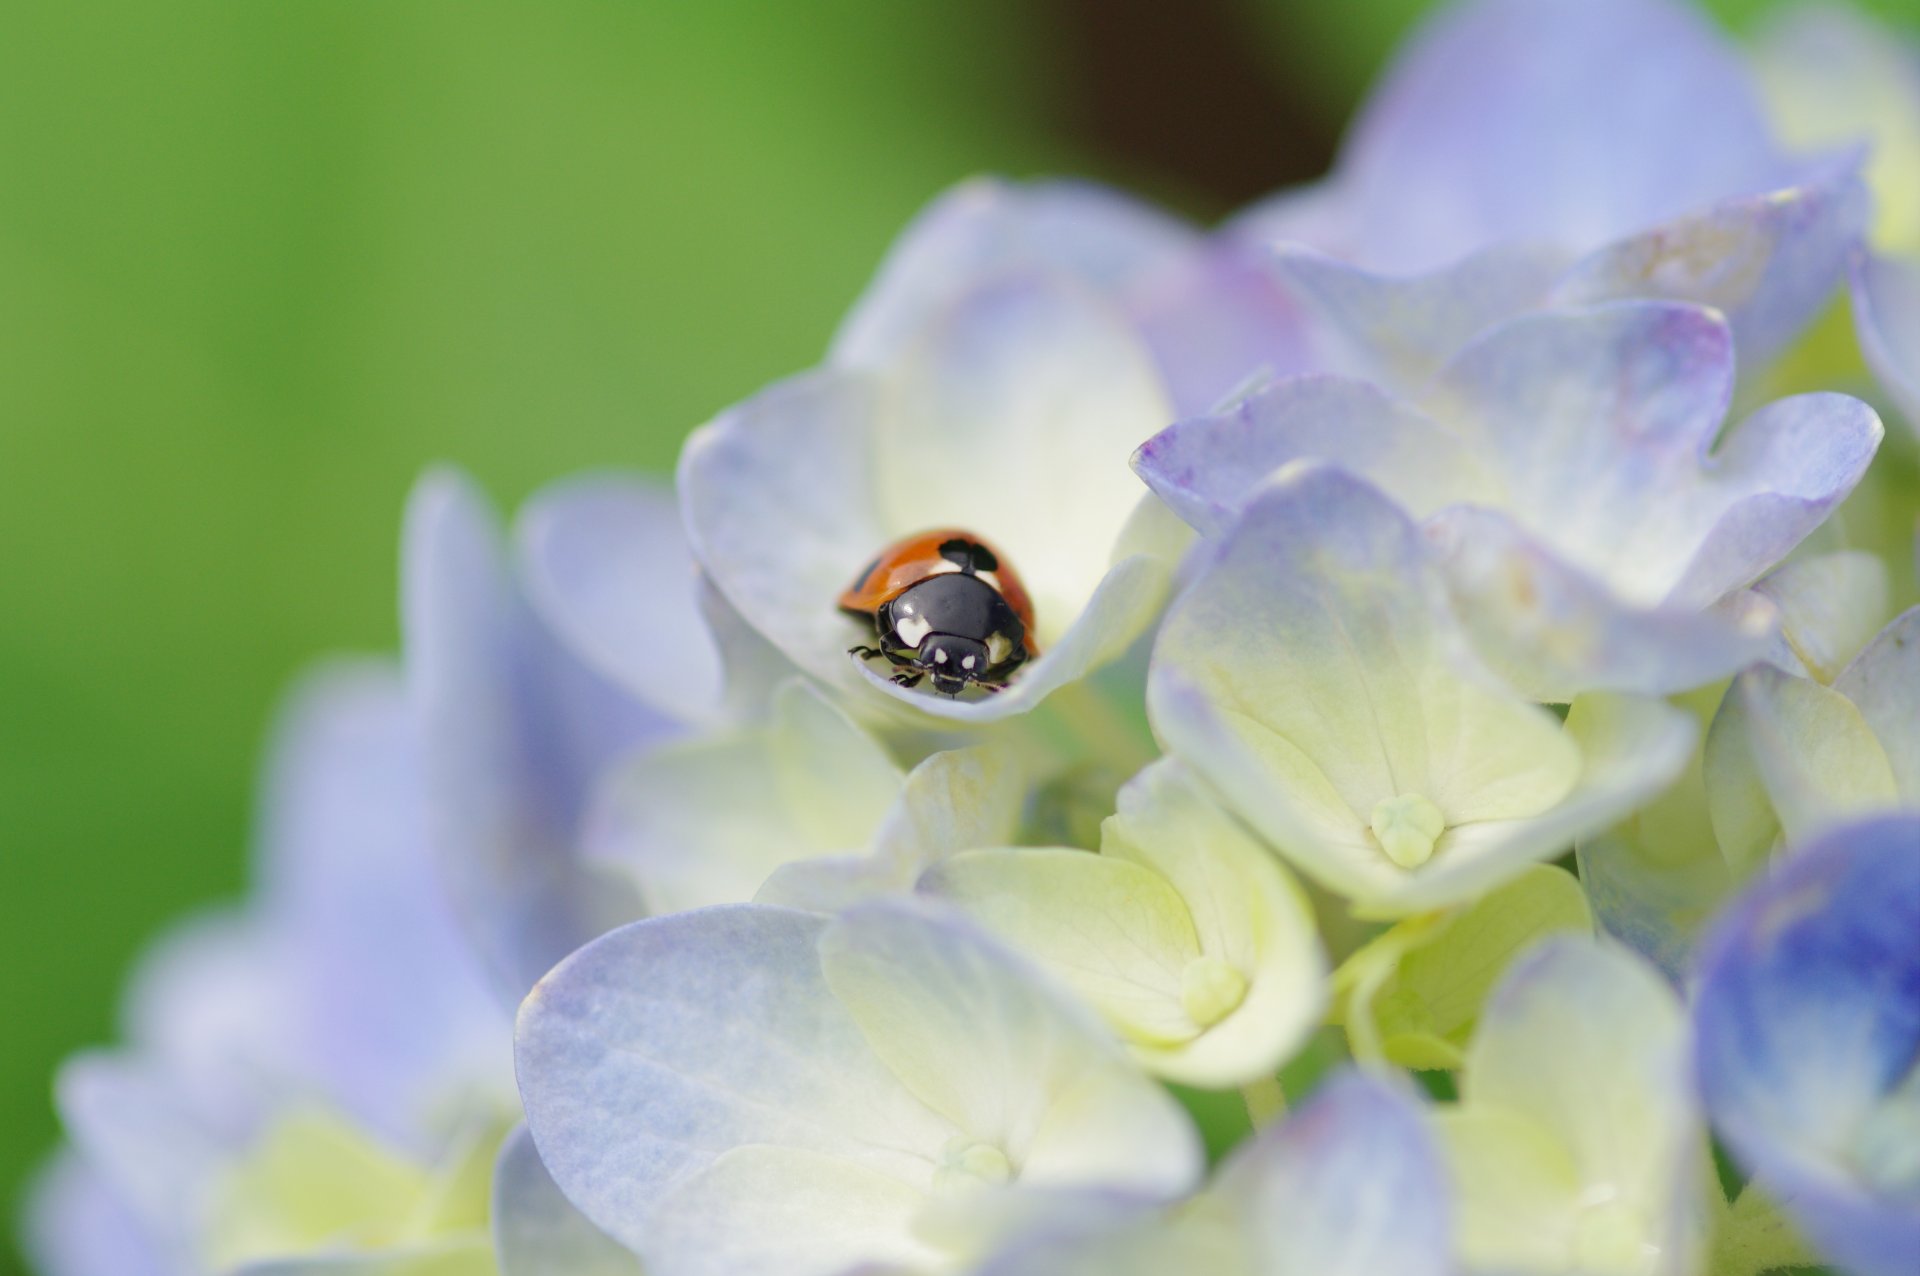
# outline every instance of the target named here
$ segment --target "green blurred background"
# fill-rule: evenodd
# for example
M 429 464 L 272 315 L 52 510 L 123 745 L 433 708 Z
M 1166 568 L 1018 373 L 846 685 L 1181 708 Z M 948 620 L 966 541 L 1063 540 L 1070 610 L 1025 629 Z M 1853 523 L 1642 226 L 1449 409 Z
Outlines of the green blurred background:
M 395 535 L 407 485 L 429 461 L 455 459 L 509 503 L 548 478 L 587 466 L 670 467 L 681 436 L 717 408 L 813 360 L 896 230 L 934 192 L 974 171 L 1084 173 L 1127 184 L 1202 218 L 1325 166 L 1344 118 L 1421 0 L 1106 0 L 689 4 L 609 0 L 12 5 L 0 54 L 0 989 L 7 1017 L 0 1063 L 0 1200 L 54 1139 L 47 1076 L 62 1053 L 113 1038 L 118 989 L 138 948 L 181 911 L 243 889 L 256 747 L 279 687 L 322 653 L 395 646 Z

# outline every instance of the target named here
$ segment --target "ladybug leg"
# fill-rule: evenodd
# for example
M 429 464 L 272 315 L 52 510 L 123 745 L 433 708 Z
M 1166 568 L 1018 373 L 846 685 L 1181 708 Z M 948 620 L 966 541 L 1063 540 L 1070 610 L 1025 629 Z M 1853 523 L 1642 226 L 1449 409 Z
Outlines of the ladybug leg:
M 919 672 L 902 672 L 895 675 L 889 680 L 897 685 L 907 688 L 916 687 L 925 675 Z
M 848 648 L 848 653 L 861 659 L 866 660 L 885 654 L 880 649 L 862 644 Z

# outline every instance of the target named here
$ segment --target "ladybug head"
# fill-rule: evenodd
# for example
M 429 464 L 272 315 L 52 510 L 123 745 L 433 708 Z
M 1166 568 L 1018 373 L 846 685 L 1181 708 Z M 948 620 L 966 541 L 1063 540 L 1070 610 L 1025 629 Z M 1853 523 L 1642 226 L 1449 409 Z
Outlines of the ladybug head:
M 948 696 L 955 696 L 968 685 L 983 677 L 990 664 L 989 653 L 985 644 L 963 636 L 936 633 L 928 636 L 918 648 L 917 660 L 930 676 L 934 690 Z

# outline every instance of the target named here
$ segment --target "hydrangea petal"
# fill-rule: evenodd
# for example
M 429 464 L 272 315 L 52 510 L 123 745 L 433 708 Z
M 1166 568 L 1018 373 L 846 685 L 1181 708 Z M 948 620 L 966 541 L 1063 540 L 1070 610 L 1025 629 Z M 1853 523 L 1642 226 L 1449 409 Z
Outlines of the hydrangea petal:
M 1107 570 L 1110 551 L 1139 500 L 1138 486 L 1120 460 L 1169 421 L 1173 413 L 1145 349 L 1114 312 L 1046 275 L 1004 277 L 972 289 L 929 323 L 889 378 L 888 427 L 875 435 L 877 493 L 889 526 L 903 530 L 954 525 L 979 530 L 1011 557 L 1032 595 L 1041 649 L 1057 643 Z
M 1438 1149 L 1414 1102 L 1398 1086 L 1350 1071 L 1324 1084 L 1297 1113 L 1236 1150 L 1209 1188 L 1171 1214 L 1137 1210 L 1114 1219 L 1043 1230 L 979 1269 L 980 1276 L 1154 1276 L 1177 1271 L 1223 1276 L 1311 1273 L 1315 1276 L 1443 1276 L 1450 1268 L 1450 1193 Z
M 1725 677 L 1767 656 L 1778 616 L 1769 601 L 1749 592 L 1707 611 L 1665 606 L 1638 607 L 1619 598 L 1603 581 L 1571 565 L 1506 516 L 1490 510 L 1454 506 L 1431 519 L 1426 530 L 1444 564 L 1449 593 L 1479 657 L 1508 682 L 1537 701 L 1567 703 L 1583 690 L 1606 689 L 1653 694 L 1676 693 Z
M 1897 792 L 1906 805 L 1920 805 L 1920 607 L 1907 610 L 1885 627 L 1837 677 L 1833 686 L 1855 705 L 1885 752 Z
M 67 1060 L 55 1080 L 55 1100 L 64 1126 L 76 1147 L 166 1256 L 179 1261 L 190 1257 L 196 1240 L 194 1232 L 207 1205 L 207 1191 L 226 1151 L 222 1139 L 184 1108 L 161 1075 L 130 1060 L 102 1054 L 84 1054 Z
M 1901 1119 L 1920 1041 L 1920 888 L 1920 819 L 1904 816 L 1847 826 L 1819 838 L 1762 879 L 1726 914 L 1703 950 L 1695 1017 L 1695 1068 L 1713 1123 L 1745 1166 L 1769 1182 L 1791 1216 L 1831 1260 L 1864 1276 L 1892 1276 L 1907 1271 L 1920 1247 L 1920 1207 L 1910 1158 L 1903 1171 L 1877 1153 L 1874 1140 Z
M 1338 164 L 1337 179 L 1347 190 L 1350 248 L 1341 254 L 1383 270 L 1417 270 L 1438 266 L 1496 241 L 1548 240 L 1582 251 L 1730 194 L 1764 190 L 1783 184 L 1784 168 L 1770 142 L 1760 105 L 1735 54 L 1700 17 L 1682 6 L 1651 0 L 1618 0 L 1599 6 L 1576 0 L 1482 0 L 1442 11 L 1403 51 L 1353 127 Z
M 1867 143 L 1865 171 L 1877 206 L 1871 237 L 1881 247 L 1902 252 L 1920 250 L 1920 66 L 1909 40 L 1852 5 L 1803 1 L 1771 8 L 1751 45 L 1751 60 L 1780 138 L 1798 151 Z
M 654 914 L 752 899 L 771 873 L 793 860 L 863 849 L 900 794 L 903 779 L 883 746 L 810 685 L 793 679 L 777 691 L 765 726 L 663 746 L 636 758 L 611 775 L 598 796 L 586 837 L 593 858 L 630 876 Z
M 516 1052 L 527 1119 L 545 1166 L 567 1197 L 612 1238 L 646 1256 L 648 1214 L 671 1190 L 734 1148 L 756 1144 L 792 1147 L 838 1156 L 924 1187 L 932 1175 L 933 1158 L 954 1129 L 903 1089 L 828 986 L 816 949 L 828 923 L 820 917 L 755 906 L 723 906 L 630 925 L 591 943 L 559 965 L 522 1005 Z
M 1482 334 L 1450 363 L 1436 391 L 1432 410 L 1502 471 L 1508 507 L 1523 525 L 1575 562 L 1604 574 L 1614 589 L 1648 605 L 1665 597 L 1687 567 L 1687 554 L 1705 533 L 1684 494 L 1724 415 L 1734 382 L 1731 339 L 1724 320 L 1702 308 L 1649 302 L 1630 302 L 1522 317 Z
M 1743 870 L 1763 861 L 1781 836 L 1792 844 L 1848 816 L 1898 804 L 1898 794 L 1886 753 L 1857 706 L 1838 690 L 1764 666 L 1742 673 L 1729 690 L 1709 732 L 1705 760 L 1708 799 L 1716 839 L 1731 865 Z
M 897 1270 L 922 1271 L 938 1266 L 941 1254 L 914 1236 L 914 1222 L 926 1203 L 925 1193 L 879 1170 L 812 1149 L 778 1146 L 746 1146 L 729 1151 L 670 1191 L 648 1220 L 649 1270 L 659 1276 L 837 1276 L 842 1273 Z
M 1102 855 L 1125 858 L 1153 868 L 1177 888 L 1191 919 L 1200 948 L 1247 975 L 1244 999 L 1232 1013 L 1187 1044 L 1152 1053 L 1151 1064 L 1164 1075 L 1196 1085 L 1239 1085 L 1256 1075 L 1269 1075 L 1299 1044 L 1324 1009 L 1326 964 L 1304 894 L 1271 854 L 1205 792 L 1204 785 L 1180 762 L 1167 758 L 1150 765 L 1119 791 L 1116 812 L 1102 826 Z
M 1054 973 L 1090 1003 L 1129 1041 L 1140 1044 L 1178 1044 L 1201 1031 L 1182 1008 L 1182 972 L 1202 954 L 1190 914 L 1175 886 L 1154 870 L 1116 857 L 1076 850 L 1038 848 L 966 852 L 933 869 L 922 888 L 957 906 L 1012 947 Z
M 1260 1136 L 1223 1168 L 1215 1191 L 1233 1200 L 1252 1228 L 1257 1272 L 1311 1272 L 1321 1276 L 1366 1276 L 1387 1271 L 1407 1276 L 1441 1276 L 1450 1269 L 1451 1198 L 1439 1149 L 1423 1124 L 1418 1103 L 1387 1082 L 1349 1072 L 1326 1083 L 1296 1115 Z
M 1891 585 L 1887 565 L 1876 555 L 1862 551 L 1840 551 L 1791 560 L 1756 583 L 1753 589 L 1774 604 L 1780 616 L 1780 648 L 1772 661 L 1784 670 L 1830 685 L 1880 629 L 1888 613 Z
M 455 902 L 504 995 L 515 1001 L 550 964 L 596 934 L 638 913 L 638 903 L 619 883 L 601 878 L 578 860 L 575 838 L 589 780 L 612 757 L 663 732 L 665 721 L 578 663 L 535 621 L 508 572 L 496 523 L 482 495 L 463 477 L 442 471 L 423 478 L 409 502 L 403 560 L 403 611 L 408 677 L 427 759 L 433 842 Z
M 1309 375 L 1277 381 L 1220 413 L 1176 423 L 1147 441 L 1133 457 L 1139 477 L 1187 523 L 1205 535 L 1222 534 L 1254 491 L 1276 471 L 1296 460 L 1321 460 L 1366 476 L 1419 518 L 1454 502 L 1490 501 L 1497 497 L 1489 477 L 1463 442 L 1423 414 L 1367 382 L 1338 376 Z
M 1136 1071 L 1101 1023 L 1023 962 L 980 939 L 956 916 L 891 901 L 852 909 L 821 938 L 821 961 L 827 983 L 902 1085 L 971 1138 L 992 1144 L 1014 1163 L 1023 1184 L 1102 1185 L 1169 1197 L 1191 1187 L 1202 1169 L 1198 1140 L 1180 1107 Z
M 164 958 L 135 980 L 130 1035 L 147 1048 L 171 1038 L 194 1050 L 177 1065 L 181 1084 L 208 1086 L 207 1107 L 232 1107 L 237 1096 L 298 1075 L 335 1108 L 398 1144 L 420 1151 L 421 1113 L 439 1096 L 462 1091 L 511 1096 L 510 1058 L 504 1041 L 508 1020 L 449 904 L 429 841 L 421 748 L 399 669 L 386 662 L 338 660 L 303 676 L 280 713 L 270 750 L 259 855 L 264 917 L 243 936 L 200 955 L 200 972 L 166 971 Z
M 569 1276 L 642 1276 L 638 1257 L 598 1230 L 571 1205 L 548 1174 L 527 1129 L 522 1125 L 511 1134 L 501 1148 L 494 1180 L 491 1217 L 500 1276 L 541 1276 L 558 1270 Z
M 1920 262 L 1863 253 L 1855 258 L 1852 271 L 1852 296 L 1854 319 L 1863 355 L 1893 405 L 1915 431 L 1920 431 Z
M 1850 165 L 1840 165 L 1830 174 L 1806 184 L 1760 194 L 1745 194 L 1612 243 L 1581 261 L 1552 291 L 1555 302 L 1574 305 L 1626 298 L 1660 298 L 1710 305 L 1728 316 L 1743 366 L 1762 369 L 1816 316 L 1842 278 L 1850 249 L 1864 229 L 1870 211 L 1866 190 Z
M 678 482 L 688 533 L 697 558 L 725 602 L 799 668 L 835 687 L 855 688 L 861 683 L 846 649 L 863 636 L 832 604 L 842 591 L 897 531 L 884 525 L 873 496 L 877 480 L 869 443 L 878 426 L 878 388 L 869 374 L 826 369 L 794 377 L 725 412 L 689 437 L 679 461 Z
M 895 801 L 873 835 L 868 853 L 820 857 L 791 862 L 774 871 L 755 896 L 755 902 L 835 913 L 869 897 L 910 892 L 926 870 L 962 850 L 1012 844 L 1024 810 L 1027 791 L 1025 772 L 1007 748 L 989 744 L 934 753 L 909 772 Z
M 722 674 L 718 651 L 703 619 L 699 584 L 674 495 L 665 484 L 635 476 L 606 474 L 575 478 L 544 489 L 522 511 L 515 529 L 517 555 L 531 605 L 545 622 L 609 680 L 682 722 L 711 718 L 721 702 Z
M 1654 971 L 1620 949 L 1584 940 L 1550 940 L 1510 970 L 1489 1002 L 1469 1051 L 1462 1087 L 1463 1112 L 1498 1111 L 1537 1127 L 1566 1151 L 1577 1190 L 1566 1213 L 1560 1261 L 1546 1270 L 1683 1273 L 1695 1270 L 1705 1217 L 1704 1140 L 1699 1136 L 1686 1067 L 1686 1026 L 1678 1001 Z M 1477 1270 L 1525 1265 L 1541 1239 L 1526 1232 L 1546 1221 L 1535 1214 L 1519 1227 L 1517 1201 L 1498 1230 L 1463 1233 L 1464 1259 Z M 1459 1187 L 1467 1197 L 1516 1185 L 1508 1179 L 1463 1179 Z M 1501 1212 L 1469 1205 L 1466 1218 L 1502 1221 Z M 1522 1183 L 1523 1198 L 1536 1199 L 1541 1185 Z
M 1398 895 L 1399 907 L 1438 906 L 1488 889 L 1529 861 L 1542 859 L 1574 845 L 1579 837 L 1614 824 L 1661 792 L 1682 772 L 1691 754 L 1697 734 L 1686 715 L 1653 698 L 1597 692 L 1575 700 L 1566 722 L 1563 739 L 1577 750 L 1580 770 L 1565 798 L 1546 809 L 1521 818 L 1494 816 L 1450 830 L 1441 840 L 1430 870 Z
M 917 216 L 894 244 L 875 279 L 842 324 L 833 344 L 833 362 L 845 366 L 883 366 L 900 355 L 930 319 L 981 279 L 1013 269 L 1051 268 L 1120 303 L 1135 299 L 1201 249 L 1201 232 L 1169 215 L 1121 193 L 1089 182 L 1066 180 L 1017 183 L 995 178 L 974 178 L 948 190 Z
M 1360 377 L 1404 395 L 1417 395 L 1473 334 L 1543 305 L 1569 262 L 1563 251 L 1543 246 L 1501 244 L 1422 275 L 1389 275 L 1370 271 L 1303 248 L 1281 246 L 1270 264 L 1280 291 L 1314 317 L 1311 332 L 1327 368 Z
M 129 1212 L 118 1194 L 73 1151 L 64 1150 L 42 1169 L 28 1189 L 23 1216 L 22 1248 L 38 1273 L 47 1276 L 172 1276 L 176 1269 L 155 1252 L 152 1238 Z

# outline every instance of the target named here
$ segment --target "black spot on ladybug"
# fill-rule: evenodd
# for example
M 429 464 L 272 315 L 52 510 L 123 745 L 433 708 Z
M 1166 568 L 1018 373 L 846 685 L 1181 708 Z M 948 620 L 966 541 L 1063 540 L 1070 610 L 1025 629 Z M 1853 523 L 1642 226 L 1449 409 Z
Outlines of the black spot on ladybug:
M 982 544 L 964 539 L 956 538 L 941 543 L 938 551 L 941 557 L 961 568 L 963 572 L 970 574 L 996 571 L 999 565 L 996 556 Z

